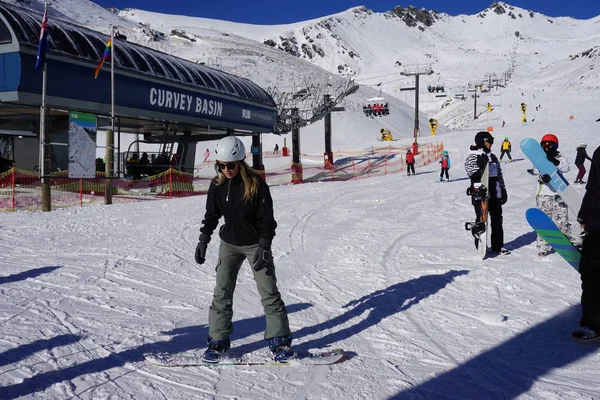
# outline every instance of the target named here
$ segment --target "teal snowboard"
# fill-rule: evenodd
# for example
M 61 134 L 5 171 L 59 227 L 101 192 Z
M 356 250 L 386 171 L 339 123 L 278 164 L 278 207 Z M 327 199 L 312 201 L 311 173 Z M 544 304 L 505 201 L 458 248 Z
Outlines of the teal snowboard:
M 581 253 L 561 231 L 547 214 L 537 208 L 531 208 L 526 211 L 526 218 L 531 227 L 559 254 L 578 272 Z

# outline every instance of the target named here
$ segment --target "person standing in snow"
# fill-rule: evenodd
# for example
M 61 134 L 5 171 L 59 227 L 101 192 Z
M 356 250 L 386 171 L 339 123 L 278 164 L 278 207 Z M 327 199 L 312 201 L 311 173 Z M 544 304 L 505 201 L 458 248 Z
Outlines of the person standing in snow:
M 501 162 L 505 154 L 507 155 L 510 161 L 508 162 L 512 162 L 511 151 L 511 143 L 508 138 L 509 137 L 505 137 L 504 140 L 501 145 L 501 153 L 500 160 Z
M 439 162 L 441 166 L 440 178 L 440 182 L 443 182 L 443 179 L 444 173 L 447 181 L 450 181 L 449 173 L 450 165 L 451 165 L 450 158 L 448 154 L 448 151 L 445 150 L 442 152 L 442 156 Z
M 501 254 L 509 254 L 510 252 L 504 245 L 502 207 L 507 201 L 508 197 L 499 160 L 491 151 L 494 140 L 493 136 L 488 132 L 482 131 L 477 133 L 474 140 L 475 144 L 469 149 L 471 150 L 465 161 L 465 169 L 467 174 L 471 181 L 470 193 L 478 193 L 476 189 L 479 185 L 485 168 L 487 167 L 489 171 L 489 178 L 487 191 L 488 201 L 488 210 L 491 222 L 491 248 L 493 252 Z M 472 195 L 472 201 L 476 216 L 476 222 L 480 222 L 482 213 L 481 198 L 476 195 Z M 480 196 L 485 194 L 479 193 Z
M 538 179 L 538 188 L 536 196 L 536 206 L 550 217 L 555 222 L 557 226 L 565 235 L 569 236 L 570 226 L 568 219 L 568 209 L 567 205 L 562 199 L 551 187 L 546 184 L 550 181 L 550 176 L 546 174 L 540 174 L 536 167 L 526 170 L 533 175 L 537 175 Z M 557 136 L 553 134 L 547 134 L 542 137 L 540 144 L 546 154 L 547 159 L 554 164 L 561 173 L 567 173 L 570 169 L 570 165 L 567 159 L 562 155 L 558 151 L 559 142 Z M 538 234 L 536 244 L 538 256 L 542 257 L 548 254 L 551 249 L 550 245 Z
M 411 150 L 412 149 L 408 149 L 406 154 L 407 174 L 408 175 L 412 174 L 415 175 L 415 171 L 414 166 L 415 162 L 414 155 Z
M 578 217 L 579 222 L 586 233 L 583 240 L 579 270 L 581 275 L 582 287 L 581 305 L 582 315 L 580 322 L 580 328 L 572 333 L 577 339 L 587 340 L 600 337 L 600 206 L 600 151 L 599 146 L 593 154 L 590 172 L 586 190 Z
M 577 151 L 575 160 L 575 164 L 577 167 L 579 172 L 574 183 L 584 184 L 583 177 L 585 176 L 586 170 L 584 164 L 586 159 L 593 161 L 588 155 L 586 151 L 587 143 L 581 143 L 576 150 Z
M 211 154 L 209 149 L 207 148 L 204 154 L 204 162 L 209 162 L 210 160 L 210 156 Z
M 194 258 L 199 265 L 205 262 L 207 247 L 221 217 L 224 217 L 225 223 L 219 230 L 220 244 L 216 269 L 216 285 L 212 302 L 209 312 L 209 328 L 208 347 L 203 356 L 207 362 L 218 362 L 230 348 L 230 336 L 232 332 L 233 296 L 239 271 L 245 259 L 249 261 L 261 300 L 266 318 L 266 328 L 264 336 L 268 341 L 274 360 L 283 361 L 294 356 L 290 346 L 292 341 L 286 308 L 278 289 L 271 247 L 277 224 L 274 218 L 273 204 L 268 185 L 245 161 L 245 148 L 243 142 L 235 136 L 227 136 L 219 141 L 215 150 L 217 160 L 215 166 L 217 174 L 210 184 L 206 201 L 206 210 Z

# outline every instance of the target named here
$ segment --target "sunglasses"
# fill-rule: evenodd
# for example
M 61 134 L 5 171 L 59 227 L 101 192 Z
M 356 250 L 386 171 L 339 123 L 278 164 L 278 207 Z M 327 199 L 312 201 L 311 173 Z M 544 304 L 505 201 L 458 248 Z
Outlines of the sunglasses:
M 217 166 L 220 170 L 224 170 L 226 168 L 230 170 L 231 170 L 235 169 L 238 163 L 237 162 L 233 162 L 223 163 L 217 162 Z
M 492 137 L 488 138 L 485 138 L 484 141 L 485 142 L 492 144 L 494 143 L 494 138 Z

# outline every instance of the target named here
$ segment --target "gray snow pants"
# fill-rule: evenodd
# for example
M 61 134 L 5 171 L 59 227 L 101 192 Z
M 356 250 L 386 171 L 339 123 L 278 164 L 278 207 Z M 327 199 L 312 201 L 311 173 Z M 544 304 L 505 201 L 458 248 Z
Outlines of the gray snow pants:
M 245 259 L 251 262 L 259 244 L 248 246 L 234 246 L 221 240 L 219 251 L 219 258 L 216 269 L 216 284 L 212 304 L 209 311 L 209 336 L 214 340 L 221 340 L 228 339 L 233 330 L 232 322 L 233 314 L 233 296 L 239 270 Z M 257 271 L 252 270 L 266 318 L 266 328 L 263 338 L 268 339 L 275 337 L 291 335 L 286 308 L 277 287 L 277 282 L 274 268 L 264 269 Z

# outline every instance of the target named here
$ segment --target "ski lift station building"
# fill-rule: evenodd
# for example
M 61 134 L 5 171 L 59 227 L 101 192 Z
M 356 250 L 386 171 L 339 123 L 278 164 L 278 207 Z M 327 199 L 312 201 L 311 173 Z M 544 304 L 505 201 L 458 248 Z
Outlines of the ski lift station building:
M 267 92 L 252 81 L 117 38 L 113 46 L 116 134 L 125 133 L 141 134 L 149 141 L 171 140 L 178 148 L 172 152 L 177 154 L 188 171 L 193 169 L 196 142 L 217 139 L 229 134 L 242 135 L 253 135 L 253 147 L 260 133 L 274 132 L 277 119 L 277 108 L 274 100 Z M 108 36 L 56 17 L 50 13 L 48 26 L 50 30 L 49 48 L 47 59 L 46 131 L 51 143 L 68 143 L 69 111 L 96 114 L 98 130 L 108 129 L 111 125 L 111 76 L 109 63 L 105 64 L 98 77 L 94 80 L 94 72 L 105 48 Z M 40 109 L 42 101 L 42 69 L 35 69 L 42 13 L 0 2 L 0 139 L 11 140 L 14 148 L 13 158 L 19 168 L 32 170 L 38 163 L 40 120 Z M 66 146 L 52 146 L 52 170 L 68 164 Z

